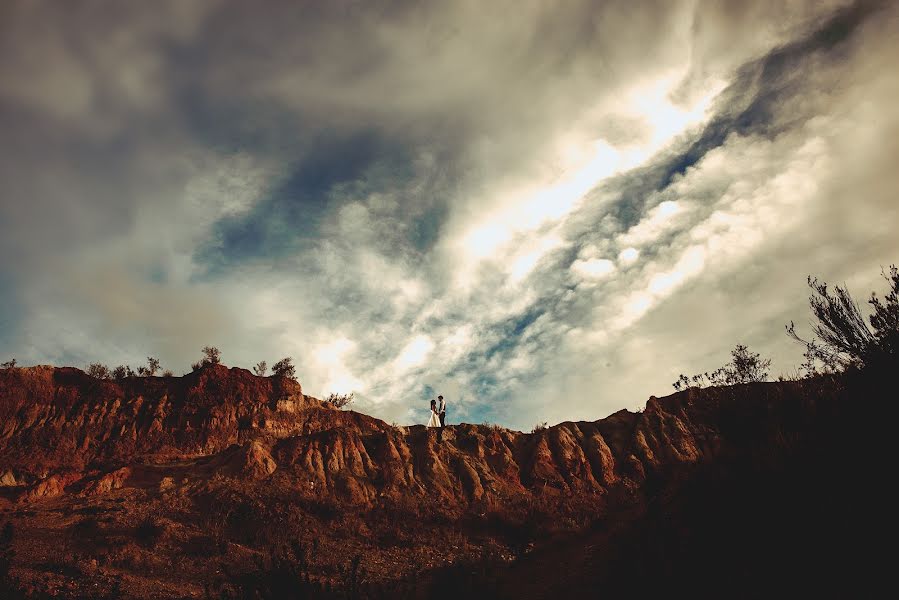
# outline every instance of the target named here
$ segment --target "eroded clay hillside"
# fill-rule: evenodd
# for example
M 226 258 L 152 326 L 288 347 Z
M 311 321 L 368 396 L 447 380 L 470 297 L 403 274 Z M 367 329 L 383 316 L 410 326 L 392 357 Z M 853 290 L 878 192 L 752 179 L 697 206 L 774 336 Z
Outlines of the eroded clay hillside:
M 302 393 L 301 385 L 289 379 L 258 377 L 245 370 L 213 364 L 183 377 L 137 377 L 118 382 L 97 380 L 74 368 L 31 367 L 0 370 L 0 502 L 15 524 L 17 556 L 13 571 L 37 590 L 63 594 L 87 585 L 115 586 L 126 595 L 181 597 L 200 596 L 209 585 L 230 586 L 221 569 L 258 571 L 276 550 L 292 543 L 294 563 L 301 552 L 304 577 L 323 586 L 339 583 L 352 559 L 364 556 L 366 577 L 373 582 L 397 581 L 417 570 L 446 566 L 488 554 L 510 559 L 528 550 L 541 535 L 579 531 L 615 512 L 643 504 L 648 493 L 683 466 L 746 454 L 786 434 L 806 430 L 829 401 L 827 389 L 812 381 L 688 390 L 662 399 L 650 398 L 643 413 L 621 411 L 596 422 L 567 422 L 530 434 L 493 426 L 463 424 L 447 427 L 442 438 L 421 426 L 397 427 L 352 411 L 341 411 Z M 70 563 L 54 561 L 53 545 L 61 540 L 72 548 Z M 148 527 L 152 543 L 138 541 Z

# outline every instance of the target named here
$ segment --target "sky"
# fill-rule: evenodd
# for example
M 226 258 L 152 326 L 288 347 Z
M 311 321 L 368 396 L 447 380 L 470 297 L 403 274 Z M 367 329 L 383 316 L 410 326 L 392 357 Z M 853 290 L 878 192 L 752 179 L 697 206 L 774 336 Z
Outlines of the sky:
M 669 393 L 679 373 L 705 372 L 725 363 L 737 342 L 772 359 L 771 377 L 795 372 L 803 351 L 783 333 L 790 319 L 809 332 L 807 275 L 846 285 L 860 299 L 885 288 L 879 270 L 899 260 L 899 75 L 899 3 L 830 0 L 734 1 L 249 2 L 203 1 L 114 2 L 6 0 L 0 4 L 0 361 L 15 357 L 21 365 L 141 364 L 152 355 L 177 374 L 188 372 L 206 344 L 220 348 L 225 365 L 245 367 L 291 355 L 306 394 L 356 393 L 355 409 L 399 424 L 424 423 L 429 399 L 441 392 L 449 402 L 448 422 L 493 422 L 520 429 L 567 420 L 594 420 Z

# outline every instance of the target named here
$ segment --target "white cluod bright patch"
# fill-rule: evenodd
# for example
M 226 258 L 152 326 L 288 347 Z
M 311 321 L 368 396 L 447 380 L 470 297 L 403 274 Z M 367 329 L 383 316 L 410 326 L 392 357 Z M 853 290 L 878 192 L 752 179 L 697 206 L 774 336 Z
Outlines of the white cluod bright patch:
M 462 233 L 457 243 L 459 253 L 471 266 L 502 251 L 522 233 L 535 231 L 551 223 L 558 223 L 575 211 L 586 194 L 613 175 L 639 166 L 674 140 L 677 136 L 706 119 L 713 100 L 723 88 L 723 82 L 715 82 L 704 96 L 692 106 L 683 108 L 673 103 L 670 98 L 683 73 L 671 74 L 632 90 L 625 112 L 647 123 L 652 132 L 645 144 L 615 148 L 603 139 L 583 140 L 576 149 L 571 141 L 564 144 L 556 157 L 562 166 L 562 175 L 550 181 L 533 182 L 504 189 L 496 199 L 486 199 L 488 204 L 497 207 Z M 677 203 L 661 203 L 658 218 L 669 219 L 680 209 Z M 470 275 L 464 267 L 458 275 Z
M 675 201 L 664 201 L 648 212 L 647 216 L 631 228 L 618 239 L 619 243 L 626 244 L 630 246 L 644 246 L 675 230 L 681 225 L 684 218 L 689 212 L 682 202 Z
M 672 92 L 683 78 L 684 73 L 677 71 L 636 89 L 631 93 L 629 106 L 631 110 L 650 124 L 652 136 L 649 146 L 657 149 L 692 126 L 697 124 L 705 119 L 713 101 L 726 85 L 724 81 L 714 81 L 704 95 L 690 107 L 680 107 L 671 101 Z
M 605 278 L 612 274 L 616 269 L 615 265 L 611 260 L 594 258 L 587 260 L 579 259 L 574 262 L 571 267 L 573 271 L 585 278 L 596 280 Z
M 477 260 L 483 259 L 496 253 L 512 240 L 515 234 L 535 230 L 549 222 L 559 221 L 573 211 L 586 193 L 604 179 L 620 170 L 621 156 L 618 151 L 603 140 L 597 140 L 592 143 L 592 149 L 587 160 L 575 165 L 568 165 L 563 176 L 554 183 L 533 185 L 511 191 L 506 198 L 499 202 L 500 208 L 472 227 L 462 236 L 460 244 L 464 252 L 470 259 Z
M 512 283 L 516 283 L 522 280 L 530 274 L 545 255 L 563 245 L 563 241 L 558 236 L 546 236 L 534 244 L 529 247 L 512 259 L 509 275 Z
M 618 256 L 618 261 L 621 265 L 625 266 L 630 265 L 637 261 L 639 257 L 640 252 L 636 248 L 630 247 L 628 248 L 622 249 Z
M 685 251 L 683 255 L 674 268 L 667 272 L 655 275 L 651 280 L 648 287 L 649 291 L 657 297 L 664 297 L 685 281 L 701 272 L 705 264 L 706 256 L 705 246 L 694 246 Z
M 434 343 L 427 335 L 418 335 L 404 347 L 397 358 L 394 363 L 395 368 L 400 371 L 406 371 L 421 366 L 426 360 L 434 348 Z
M 344 337 L 335 340 L 316 349 L 313 354 L 313 358 L 321 372 L 325 375 L 324 394 L 358 392 L 364 390 L 365 386 L 363 382 L 352 373 L 345 363 L 347 356 L 356 349 L 356 343 Z

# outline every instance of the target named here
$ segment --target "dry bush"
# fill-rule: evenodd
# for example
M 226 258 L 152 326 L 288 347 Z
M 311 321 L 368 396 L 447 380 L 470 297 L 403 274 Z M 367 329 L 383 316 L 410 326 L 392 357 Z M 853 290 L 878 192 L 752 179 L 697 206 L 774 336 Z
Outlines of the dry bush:
M 333 405 L 338 408 L 342 408 L 353 402 L 355 398 L 352 392 L 348 394 L 343 394 L 331 393 L 323 400 Z

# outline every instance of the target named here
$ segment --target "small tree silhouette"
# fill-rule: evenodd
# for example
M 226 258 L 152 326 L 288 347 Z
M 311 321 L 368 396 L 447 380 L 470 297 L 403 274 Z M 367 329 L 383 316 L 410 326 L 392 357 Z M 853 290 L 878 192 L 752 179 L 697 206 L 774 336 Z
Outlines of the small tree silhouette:
M 147 357 L 148 365 L 148 374 L 153 377 L 161 368 L 160 362 L 157 358 L 151 357 Z
M 771 366 L 771 361 L 767 359 L 761 359 L 759 354 L 750 352 L 745 345 L 738 344 L 731 352 L 732 358 L 731 362 L 718 370 L 713 375 L 717 372 L 717 379 L 713 379 L 713 383 L 727 385 L 741 383 L 761 382 L 767 380 L 768 376 L 767 369 Z
M 205 346 L 202 350 L 204 356 L 203 360 L 204 364 L 220 364 L 221 360 L 221 353 L 218 348 L 209 346 Z
M 814 338 L 809 340 L 802 338 L 797 332 L 793 322 L 786 326 L 787 333 L 791 338 L 805 346 L 804 359 L 801 369 L 807 377 L 818 374 L 817 364 L 821 364 L 824 372 L 833 372 L 850 368 L 861 368 L 871 364 L 899 358 L 899 270 L 895 265 L 891 265 L 888 272 L 882 270 L 882 275 L 889 285 L 889 292 L 881 299 L 873 292 L 868 302 L 873 311 L 869 318 L 870 326 L 865 320 L 858 305 L 845 286 L 835 286 L 833 292 L 829 291 L 827 283 L 808 277 L 808 285 L 813 290 L 808 303 L 817 322 L 812 327 Z
M 200 361 L 192 364 L 192 369 L 196 371 L 208 365 L 216 365 L 221 363 L 221 352 L 217 347 L 206 346 L 202 349 L 203 357 Z
M 770 367 L 771 361 L 767 359 L 761 359 L 760 354 L 750 352 L 746 345 L 738 344 L 731 352 L 732 358 L 730 362 L 710 373 L 697 374 L 691 377 L 681 374 L 672 385 L 678 391 L 688 388 L 692 384 L 700 388 L 706 385 L 720 386 L 765 381 L 768 377 L 767 369 Z
M 14 358 L 12 359 L 1 364 L 0 363 L 0 368 L 4 369 L 8 369 L 15 368 L 17 364 L 17 360 Z
M 292 363 L 292 357 L 285 357 L 272 366 L 272 372 L 274 376 L 283 377 L 291 379 L 295 379 L 295 367 Z
M 107 380 L 111 378 L 111 373 L 110 369 L 106 366 L 100 363 L 91 363 L 86 370 L 87 374 L 95 378 L 100 379 Z
M 333 405 L 338 408 L 342 408 L 347 405 L 354 401 L 355 397 L 353 392 L 347 394 L 343 394 L 331 393 L 325 398 L 325 402 L 327 402 Z
M 153 357 L 147 357 L 148 365 L 147 367 L 138 367 L 138 374 L 142 376 L 154 376 L 158 372 L 161 367 L 159 360 Z
M 253 371 L 257 376 L 264 377 L 268 369 L 266 361 L 260 361 L 257 365 L 253 367 Z
M 111 374 L 113 379 L 119 380 L 135 376 L 135 372 L 127 365 L 119 365 L 112 370 Z

